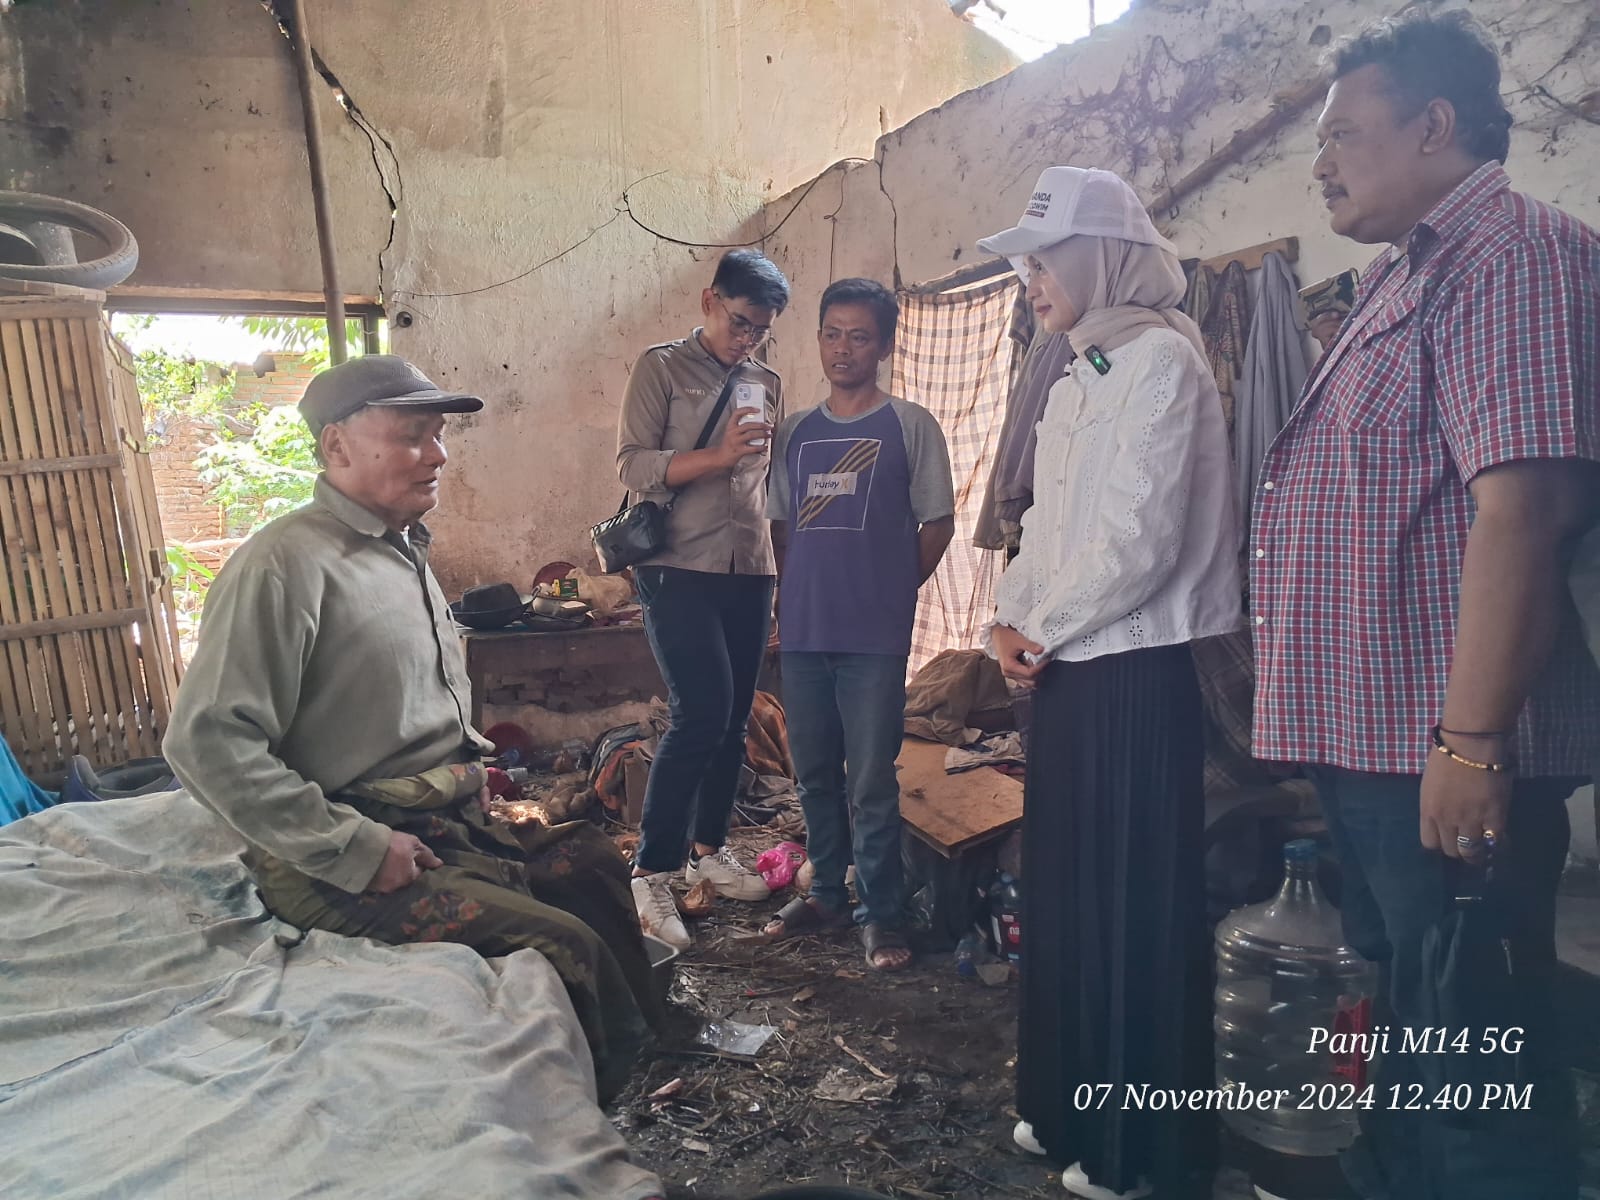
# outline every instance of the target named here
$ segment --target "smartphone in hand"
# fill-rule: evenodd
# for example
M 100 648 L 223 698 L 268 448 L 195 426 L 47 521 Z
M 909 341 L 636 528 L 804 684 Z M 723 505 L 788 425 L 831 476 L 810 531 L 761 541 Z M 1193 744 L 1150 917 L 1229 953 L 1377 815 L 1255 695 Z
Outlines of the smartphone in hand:
M 740 381 L 734 385 L 732 401 L 739 414 L 737 418 L 741 424 L 762 423 L 767 421 L 766 389 L 762 384 L 750 381 Z M 766 446 L 766 439 L 761 439 L 751 444 L 762 447 Z

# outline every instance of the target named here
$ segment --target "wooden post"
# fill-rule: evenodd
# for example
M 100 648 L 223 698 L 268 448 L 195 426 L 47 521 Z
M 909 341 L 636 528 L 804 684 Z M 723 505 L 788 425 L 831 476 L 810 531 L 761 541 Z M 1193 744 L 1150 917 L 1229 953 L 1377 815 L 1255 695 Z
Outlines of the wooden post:
M 321 259 L 331 364 L 338 365 L 347 358 L 344 300 L 338 282 L 335 243 L 321 133 L 316 112 L 316 80 L 306 14 L 306 0 L 293 0 L 293 47 L 304 118 L 315 218 Z

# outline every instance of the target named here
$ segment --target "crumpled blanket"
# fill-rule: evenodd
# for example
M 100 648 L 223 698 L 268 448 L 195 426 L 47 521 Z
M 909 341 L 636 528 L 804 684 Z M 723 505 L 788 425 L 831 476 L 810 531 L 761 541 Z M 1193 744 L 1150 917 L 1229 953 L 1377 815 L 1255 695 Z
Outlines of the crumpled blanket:
M 1011 702 L 999 664 L 979 650 L 947 650 L 934 657 L 913 678 L 907 689 L 904 729 L 908 735 L 953 746 L 963 746 L 980 739 L 982 731 L 967 726 L 968 717 L 974 712 L 1009 708 Z
M 532 949 L 490 960 L 451 942 L 395 946 L 318 931 L 298 937 L 264 911 L 241 859 L 244 845 L 226 825 L 183 791 L 57 807 L 0 830 L 0 1120 L 8 1153 L 3 1188 L 7 1200 L 79 1200 L 108 1196 L 270 1200 L 512 1194 L 595 1200 L 642 1200 L 663 1191 L 657 1179 L 628 1160 L 626 1145 L 597 1104 L 592 1059 L 566 991 L 550 963 Z
M 787 736 L 786 716 L 781 702 L 769 693 L 756 691 L 747 735 L 746 750 L 746 762 L 757 776 L 780 776 L 791 779 L 796 776 Z

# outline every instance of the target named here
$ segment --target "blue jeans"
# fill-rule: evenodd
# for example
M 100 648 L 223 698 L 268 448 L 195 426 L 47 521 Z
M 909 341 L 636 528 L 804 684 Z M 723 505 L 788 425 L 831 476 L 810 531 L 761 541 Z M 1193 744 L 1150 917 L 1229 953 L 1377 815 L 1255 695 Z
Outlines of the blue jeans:
M 647 635 L 669 694 L 670 728 L 662 738 L 651 766 L 641 821 L 641 839 L 635 863 L 646 871 L 674 871 L 683 865 L 692 825 L 692 840 L 713 847 L 723 846 L 746 749 L 747 726 L 768 637 L 774 586 L 774 577 L 699 572 L 669 567 L 644 566 L 634 569 Z
M 1477 1128 L 1460 1128 L 1439 1112 L 1405 1111 L 1405 1097 L 1424 1079 L 1417 1057 L 1397 1052 L 1405 1027 L 1424 1028 L 1418 1009 L 1424 933 L 1453 903 L 1455 862 L 1420 845 L 1420 776 L 1362 774 L 1311 766 L 1343 873 L 1342 918 L 1347 941 L 1381 968 L 1374 1026 L 1390 1025 L 1389 1051 L 1376 1062 L 1377 1107 L 1361 1114 L 1362 1136 L 1344 1158 L 1345 1171 L 1359 1194 L 1375 1200 L 1575 1200 L 1578 1184 L 1578 1133 L 1574 1089 L 1561 1049 L 1552 997 L 1555 969 L 1555 901 L 1570 835 L 1565 801 L 1580 780 L 1530 779 L 1516 782 L 1505 841 L 1495 854 L 1495 876 L 1506 907 L 1511 945 L 1521 985 L 1499 1025 L 1526 1031 L 1521 1064 L 1532 1087 L 1531 1111 L 1496 1112 Z M 1401 1107 L 1389 1105 L 1391 1087 L 1401 1087 Z
M 814 868 L 813 898 L 831 911 L 840 912 L 849 904 L 844 874 L 854 860 L 859 901 L 855 921 L 896 929 L 902 924 L 903 877 L 897 758 L 902 744 L 907 660 L 904 656 L 786 652 L 782 659 L 783 697 L 788 732 L 808 834 L 808 853 Z

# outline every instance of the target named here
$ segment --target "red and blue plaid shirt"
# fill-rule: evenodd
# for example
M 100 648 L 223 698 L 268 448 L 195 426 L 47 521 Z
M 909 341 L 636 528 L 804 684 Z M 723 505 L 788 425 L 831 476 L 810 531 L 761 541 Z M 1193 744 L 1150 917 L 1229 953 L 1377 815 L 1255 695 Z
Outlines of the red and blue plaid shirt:
M 1367 271 L 1354 310 L 1264 461 L 1253 509 L 1251 577 L 1258 678 L 1252 751 L 1260 758 L 1327 764 L 1357 771 L 1415 774 L 1426 766 L 1432 725 L 1441 718 L 1454 644 L 1463 558 L 1474 511 L 1468 485 L 1483 470 L 1518 459 L 1600 458 L 1600 234 L 1560 211 L 1512 190 L 1504 169 L 1492 163 L 1474 173 L 1417 225 L 1404 248 L 1387 251 Z M 1589 775 L 1600 755 L 1600 676 L 1572 620 L 1520 716 L 1517 751 L 1524 775 Z

